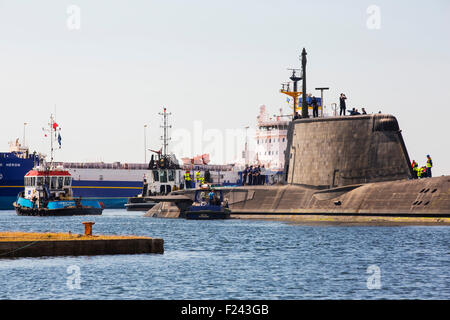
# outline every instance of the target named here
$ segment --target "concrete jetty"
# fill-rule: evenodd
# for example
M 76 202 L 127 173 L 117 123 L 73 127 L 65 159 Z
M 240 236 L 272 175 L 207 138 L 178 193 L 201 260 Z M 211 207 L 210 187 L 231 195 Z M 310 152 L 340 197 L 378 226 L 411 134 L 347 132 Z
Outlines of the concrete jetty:
M 222 189 L 231 209 L 231 217 L 250 219 L 275 219 L 311 222 L 317 221 L 342 222 L 418 224 L 450 224 L 450 176 L 418 179 L 414 179 L 409 157 L 397 120 L 394 116 L 383 114 L 324 118 L 300 119 L 292 121 L 289 127 L 287 148 L 285 154 L 285 184 L 272 186 L 247 186 Z M 191 200 L 175 199 L 171 202 L 163 202 L 149 211 L 146 216 L 177 218 Z M 182 190 L 170 193 L 172 197 L 176 195 L 183 195 L 193 199 L 193 190 Z
M 74 234 L 68 233 L 39 233 L 17 232 L 0 232 L 0 258 L 23 257 L 62 256 L 97 255 L 128 254 L 160 253 L 164 253 L 164 243 L 163 239 L 157 238 L 130 236 L 89 235 Z

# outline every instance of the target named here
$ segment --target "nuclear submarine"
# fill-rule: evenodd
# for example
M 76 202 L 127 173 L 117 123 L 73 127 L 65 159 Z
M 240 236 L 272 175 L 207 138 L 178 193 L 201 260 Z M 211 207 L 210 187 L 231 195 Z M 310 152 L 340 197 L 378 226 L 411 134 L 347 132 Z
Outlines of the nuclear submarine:
M 302 50 L 302 76 L 294 79 L 296 81 L 303 80 L 302 93 L 302 114 L 300 118 L 292 120 L 289 124 L 285 154 L 284 183 L 277 185 L 264 185 L 220 188 L 231 212 L 230 218 L 255 219 L 273 219 L 308 222 L 354 223 L 443 224 L 450 225 L 450 176 L 417 179 L 412 167 L 405 143 L 397 120 L 392 114 L 379 114 L 309 118 L 306 103 L 306 50 Z M 147 212 L 145 216 L 174 218 L 183 217 L 186 210 L 193 202 L 194 190 L 174 190 L 169 196 L 154 197 L 159 204 Z M 294 91 L 288 94 L 297 97 L 295 81 Z M 297 107 L 294 102 L 294 112 Z

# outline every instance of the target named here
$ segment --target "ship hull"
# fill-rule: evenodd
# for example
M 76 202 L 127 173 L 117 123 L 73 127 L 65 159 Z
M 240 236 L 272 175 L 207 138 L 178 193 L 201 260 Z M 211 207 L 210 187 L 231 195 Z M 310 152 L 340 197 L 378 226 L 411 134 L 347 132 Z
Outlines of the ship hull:
M 136 199 L 144 199 L 146 198 L 142 198 L 134 197 L 135 198 L 131 198 L 127 201 L 129 202 L 125 204 L 127 211 L 147 211 L 153 208 L 156 204 L 156 202 L 148 200 L 137 202 Z
M 26 208 L 18 206 L 14 206 L 17 214 L 23 216 L 64 216 L 87 215 L 101 215 L 103 209 L 93 208 L 72 208 L 54 209 L 50 210 L 46 208 L 36 209 Z
M 297 185 L 265 186 L 249 186 L 222 189 L 224 198 L 227 198 L 231 213 L 231 218 L 252 219 L 274 219 L 298 221 L 314 221 L 325 222 L 329 219 L 335 222 L 344 223 L 362 221 L 367 222 L 388 221 L 401 224 L 411 222 L 422 223 L 450 224 L 450 175 L 441 177 L 420 179 L 370 183 L 330 189 L 319 189 L 314 187 Z M 154 212 L 152 216 L 157 217 L 183 218 L 187 211 L 182 209 L 182 202 L 175 203 L 170 206 L 171 212 L 162 210 Z M 195 191 L 189 190 L 175 191 L 173 194 L 182 195 L 192 198 Z M 180 208 L 178 214 L 173 214 L 176 207 Z
M 16 199 L 18 194 L 20 190 L 19 188 L 18 190 L 15 195 L 16 196 L 0 196 L 0 210 L 13 210 L 14 208 L 12 204 Z M 23 188 L 22 189 L 23 191 Z
M 295 185 L 275 186 L 271 187 L 235 188 L 227 194 L 224 191 L 224 196 L 230 199 L 229 204 L 233 215 L 241 214 L 250 215 L 330 215 L 353 216 L 404 217 L 427 217 L 446 218 L 450 217 L 450 181 L 448 176 L 415 180 L 402 180 L 364 184 L 332 189 L 319 190 L 311 187 Z
M 104 205 L 105 209 L 124 209 L 128 199 L 125 195 L 122 197 L 111 197 L 113 198 L 105 197 L 82 197 L 83 199 L 101 202 Z M 0 210 L 14 210 L 13 204 L 17 197 L 17 195 L 23 188 L 22 189 L 18 188 L 15 190 L 16 192 L 14 196 L 0 196 Z
M 72 188 L 74 197 L 88 200 L 97 201 L 103 203 L 105 208 L 110 209 L 124 209 L 129 197 L 135 197 L 142 189 L 142 181 L 106 181 L 74 180 Z M 13 203 L 17 199 L 17 194 L 23 190 L 23 178 L 20 180 L 12 180 L 4 181 L 0 186 L 0 210 L 14 210 Z
M 204 211 L 190 211 L 186 212 L 185 217 L 186 219 L 191 220 L 218 220 L 229 219 L 230 217 L 230 213 L 228 212 L 219 212 L 207 210 L 202 210 Z
M 33 168 L 34 164 L 38 161 L 37 157 L 31 155 L 26 158 L 17 157 L 15 153 L 9 152 L 0 153 L 0 210 L 10 210 L 14 209 L 12 205 L 17 198 L 17 194 L 24 190 L 24 177 L 27 172 Z
M 16 202 L 13 203 L 13 207 L 18 215 L 27 216 L 62 216 L 85 215 L 101 215 L 103 210 L 102 204 L 96 201 L 75 199 L 64 200 L 50 201 L 43 207 L 37 207 L 35 203 L 28 199 L 19 196 Z

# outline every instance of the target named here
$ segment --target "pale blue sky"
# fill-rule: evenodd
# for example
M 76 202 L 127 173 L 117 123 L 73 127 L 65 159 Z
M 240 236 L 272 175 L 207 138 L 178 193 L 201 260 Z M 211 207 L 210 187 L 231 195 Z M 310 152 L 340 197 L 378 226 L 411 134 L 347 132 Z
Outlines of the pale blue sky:
M 33 150 L 47 152 L 41 128 L 45 125 L 56 104 L 57 121 L 62 127 L 63 149 L 57 153 L 56 160 L 69 161 L 143 162 L 143 125 L 148 122 L 148 147 L 160 147 L 160 118 L 156 115 L 164 105 L 173 113 L 172 126 L 192 130 L 194 120 L 203 120 L 203 128 L 226 130 L 255 124 L 259 106 L 264 103 L 273 114 L 281 107 L 286 108 L 285 98 L 279 93 L 280 83 L 288 79 L 287 67 L 299 67 L 298 57 L 302 48 L 308 51 L 308 93 L 318 86 L 328 86 L 332 89 L 325 95 L 325 103 L 337 102 L 340 91 L 347 94 L 349 107 L 366 108 L 369 113 L 381 111 L 397 116 L 411 158 L 424 164 L 426 154 L 431 154 L 435 164 L 434 175 L 450 174 L 449 126 L 450 24 L 450 2 L 446 0 L 422 1 L 90 1 L 18 1 L 0 0 L 0 103 L 1 109 L 0 150 L 8 150 L 7 142 L 23 135 L 23 123 L 28 121 L 27 140 Z M 68 17 L 67 7 L 72 4 L 81 8 L 81 30 L 69 30 L 66 25 Z M 379 5 L 381 30 L 367 29 L 367 8 L 371 5 Z

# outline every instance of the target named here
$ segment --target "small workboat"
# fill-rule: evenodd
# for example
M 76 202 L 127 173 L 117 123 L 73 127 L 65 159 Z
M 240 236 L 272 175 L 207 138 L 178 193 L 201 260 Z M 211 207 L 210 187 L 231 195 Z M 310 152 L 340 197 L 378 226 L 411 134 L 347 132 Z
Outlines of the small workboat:
M 211 188 L 208 186 L 195 191 L 194 201 L 191 206 L 189 206 L 185 212 L 185 218 L 188 219 L 203 220 L 222 219 L 226 219 L 230 218 L 230 210 L 228 206 L 228 202 L 225 200 L 224 202 L 223 194 L 222 190 L 216 190 Z
M 72 182 L 72 178 L 69 172 L 61 167 L 54 168 L 48 167 L 45 164 L 35 167 L 26 174 L 24 180 L 24 191 L 20 192 L 16 201 L 13 205 L 18 215 L 35 216 L 61 216 L 84 215 L 101 215 L 103 210 L 103 205 L 99 201 L 93 200 L 83 200 L 80 198 L 74 198 L 71 186 Z
M 157 203 L 149 198 L 153 196 L 166 195 L 173 191 L 183 188 L 183 177 L 184 171 L 180 169 L 177 159 L 174 155 L 161 155 L 158 151 L 157 153 L 158 159 L 155 161 L 152 154 L 152 158 L 149 164 L 149 173 L 144 175 L 142 193 L 136 196 L 129 198 L 127 204 L 124 205 L 128 211 L 147 211 L 154 207 Z

